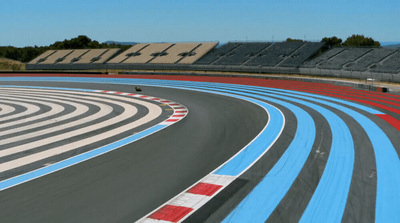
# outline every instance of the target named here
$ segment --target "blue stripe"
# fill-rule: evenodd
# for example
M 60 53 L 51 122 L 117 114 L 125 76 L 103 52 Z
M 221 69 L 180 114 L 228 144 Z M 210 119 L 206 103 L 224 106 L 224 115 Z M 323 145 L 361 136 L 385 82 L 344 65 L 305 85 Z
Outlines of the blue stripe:
M 290 145 L 276 164 L 264 178 L 244 200 L 224 219 L 224 222 L 264 222 L 270 215 L 288 191 L 301 170 L 308 157 L 314 143 L 316 131 L 315 128 L 315 124 L 311 116 L 306 112 L 300 108 L 289 103 L 281 102 L 279 103 L 292 111 L 296 117 L 298 123 L 296 133 L 294 138 Z M 277 103 L 278 100 L 270 99 Z
M 283 118 L 281 112 L 275 108 L 265 103 L 261 102 L 256 102 L 261 106 L 267 109 L 269 114 L 269 122 L 267 127 L 251 144 L 246 147 L 232 159 L 213 173 L 215 174 L 224 175 L 237 176 L 247 169 L 274 143 L 279 136 L 283 126 Z M 249 99 L 249 100 L 256 101 L 256 100 Z
M 368 107 L 363 105 L 348 101 L 336 98 L 314 94 L 296 91 L 279 89 L 274 89 L 275 90 L 277 91 L 290 93 L 300 95 L 306 96 L 319 98 L 343 104 L 360 109 L 361 110 L 367 112 L 371 114 L 384 114 L 384 113 L 380 111 L 373 108 Z M 263 88 L 266 89 L 272 89 L 274 88 Z
M 345 207 L 350 186 L 354 163 L 354 145 L 350 131 L 343 120 L 332 112 L 320 106 L 307 102 L 274 94 L 263 93 L 266 95 L 300 103 L 312 108 L 322 114 L 327 120 L 331 128 L 332 134 L 332 144 L 330 154 L 325 169 L 324 173 L 309 205 L 311 211 L 306 210 L 305 214 L 312 212 L 313 216 L 305 219 L 313 221 L 329 221 L 333 222 L 340 221 L 344 212 Z M 229 221 L 239 222 L 250 218 L 256 221 L 265 221 L 283 197 L 285 193 L 278 193 L 281 189 L 281 182 L 275 179 L 281 179 L 290 178 L 288 185 L 283 186 L 284 190 L 288 190 L 304 164 L 305 160 L 302 161 L 302 165 L 298 165 L 295 169 L 288 170 L 287 172 L 278 172 L 285 162 L 285 158 L 293 151 L 287 150 L 282 158 L 282 164 L 277 164 L 252 193 L 252 195 L 247 196 L 245 200 L 224 220 Z M 268 197 L 267 201 L 260 199 L 260 196 Z M 259 92 L 249 90 L 245 92 L 250 92 L 256 94 Z M 335 209 L 329 207 L 334 203 Z M 282 174 L 278 176 L 274 175 L 277 172 Z M 271 189 L 272 194 L 265 192 Z M 270 208 L 264 210 L 265 205 Z M 272 203 L 269 207 L 268 202 Z M 266 100 L 272 100 L 270 97 Z
M 296 95 L 292 95 L 292 97 L 299 97 L 328 105 L 344 112 L 356 120 L 366 132 L 373 147 L 376 161 L 377 173 L 377 184 L 376 209 L 375 218 L 376 222 L 400 222 L 400 195 L 399 191 L 400 185 L 400 160 L 394 147 L 390 140 L 380 127 L 375 124 L 375 123 L 365 116 L 349 108 L 333 103 L 309 97 Z
M 212 88 L 203 87 L 189 88 L 185 85 L 166 85 L 165 82 L 163 86 L 175 87 L 173 88 L 204 92 L 223 95 L 226 96 L 238 98 L 244 100 L 254 103 L 262 107 L 268 111 L 269 115 L 269 122 L 267 126 L 260 134 L 257 138 L 256 138 L 233 158 L 218 169 L 213 173 L 223 175 L 237 176 L 240 174 L 252 165 L 276 140 L 279 137 L 284 125 L 284 118 L 282 114 L 279 110 L 272 106 L 263 102 L 244 96 L 254 96 L 251 94 L 242 93 L 241 95 L 230 94 L 232 93 L 236 93 L 235 91 L 227 90 L 220 90 L 217 92 Z M 155 84 L 155 86 L 159 86 L 159 84 Z M 145 83 L 150 85 L 150 82 Z M 263 99 L 263 96 L 258 98 Z
M 326 220 L 327 215 L 333 222 L 340 221 L 344 212 L 345 207 L 350 186 L 354 163 L 354 144 L 349 130 L 343 120 L 332 112 L 318 105 L 300 100 L 273 94 L 263 93 L 266 95 L 300 103 L 312 108 L 322 114 L 327 120 L 330 125 L 332 133 L 332 144 L 329 158 L 319 184 L 309 205 L 311 211 L 306 210 L 304 219 L 319 221 Z M 269 194 L 266 191 L 270 188 L 276 190 L 279 195 L 280 185 L 276 179 L 284 178 L 289 178 L 297 175 L 304 163 L 304 160 L 301 165 L 297 166 L 295 170 L 291 170 L 286 173 L 284 172 L 279 177 L 274 177 L 275 175 L 268 174 L 264 179 L 266 183 L 260 183 L 259 189 L 255 190 L 253 195 L 249 196 L 227 217 L 226 221 L 236 221 L 240 222 L 249 218 L 256 221 L 260 220 L 265 221 L 285 194 L 280 192 L 280 196 L 275 197 L 275 193 Z M 269 195 L 267 201 L 263 201 L 259 196 L 266 196 L 264 192 Z M 263 209 L 267 202 L 271 202 L 270 209 Z M 293 183 L 295 177 L 289 181 L 288 188 Z M 217 89 L 220 91 L 228 91 L 221 86 Z M 245 92 L 250 92 L 256 94 L 261 92 L 259 92 L 249 90 Z M 329 207 L 333 204 L 335 205 L 335 210 Z M 307 217 L 307 213 L 312 213 L 312 217 Z M 273 168 L 280 168 L 283 165 L 279 165 Z M 281 158 L 285 161 L 286 154 Z M 262 98 L 261 96 L 252 95 L 255 97 Z M 267 100 L 273 100 L 270 98 L 264 98 Z M 248 94 L 246 93 L 240 92 L 240 94 Z M 287 186 L 284 190 L 288 190 Z M 192 88 L 196 86 L 191 85 Z M 292 151 L 289 150 L 284 153 Z

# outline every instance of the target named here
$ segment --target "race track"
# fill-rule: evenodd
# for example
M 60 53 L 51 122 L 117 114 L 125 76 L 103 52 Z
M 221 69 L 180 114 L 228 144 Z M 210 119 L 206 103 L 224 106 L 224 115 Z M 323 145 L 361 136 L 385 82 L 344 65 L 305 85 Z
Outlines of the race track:
M 241 78 L 158 76 L 134 76 L 130 78 L 114 78 L 70 77 L 1 77 L 0 129 L 7 131 L 0 140 L 0 156 L 1 180 L 44 166 L 49 166 L 74 155 L 66 153 L 54 158 L 46 145 L 58 134 L 54 131 L 39 130 L 40 126 L 59 127 L 61 136 L 75 132 L 81 138 L 70 141 L 86 140 L 111 129 L 104 122 L 116 129 L 152 114 L 159 109 L 144 125 L 133 125 L 129 134 L 140 132 L 166 120 L 172 115 L 172 111 L 164 109 L 162 105 L 137 98 L 130 98 L 92 90 L 103 90 L 117 92 L 132 92 L 134 86 L 141 86 L 143 94 L 175 101 L 186 107 L 189 112 L 185 118 L 148 136 L 86 161 L 0 191 L 1 219 L 11 222 L 130 222 L 139 221 L 236 222 L 353 222 L 396 222 L 400 220 L 400 139 L 400 96 L 370 92 L 326 84 Z M 62 117 L 77 113 L 75 120 L 88 120 L 96 114 L 106 116 L 106 106 L 113 108 L 110 117 L 97 117 L 98 128 L 82 121 L 81 126 L 68 122 L 52 125 L 46 115 Z M 47 155 L 33 164 L 18 167 L 27 155 L 24 151 Z M 89 143 L 95 148 L 127 136 L 118 132 L 115 137 L 108 135 L 110 141 L 95 140 Z M 28 122 L 20 116 L 32 117 L 30 130 L 20 122 Z M 115 125 L 111 120 L 119 116 L 126 117 L 126 121 Z M 40 146 L 41 134 L 47 134 L 50 141 Z M 71 89 L 92 89 L 86 93 L 73 91 Z M 66 92 L 66 88 L 70 89 L 70 95 L 57 95 Z M 32 94 L 41 96 L 40 103 Z M 92 149 L 83 147 L 81 153 Z M 88 135 L 80 135 L 80 128 Z M 24 134 L 23 140 L 16 137 Z M 53 148 L 64 148 L 60 144 Z M 103 126 L 104 130 L 94 131 Z M 22 86 L 42 86 L 28 88 Z

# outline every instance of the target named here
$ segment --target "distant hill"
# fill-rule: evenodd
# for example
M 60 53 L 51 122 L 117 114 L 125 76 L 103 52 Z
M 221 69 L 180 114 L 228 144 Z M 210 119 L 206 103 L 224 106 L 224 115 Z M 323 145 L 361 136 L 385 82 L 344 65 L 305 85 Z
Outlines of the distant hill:
M 396 44 L 394 45 L 389 45 L 383 47 L 390 48 L 400 48 L 400 44 Z
M 400 48 L 400 42 L 381 42 L 381 46 L 387 48 Z
M 117 44 L 122 45 L 134 45 L 138 43 L 134 42 L 125 42 L 111 41 L 112 40 L 104 42 L 107 44 L 114 44 L 112 43 L 119 45 Z

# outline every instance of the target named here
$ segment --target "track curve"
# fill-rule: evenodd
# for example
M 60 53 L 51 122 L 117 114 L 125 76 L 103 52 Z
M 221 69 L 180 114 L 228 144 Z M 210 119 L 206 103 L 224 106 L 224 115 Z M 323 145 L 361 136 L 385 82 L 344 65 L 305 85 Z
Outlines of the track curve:
M 78 78 L 70 81 L 84 83 L 111 84 L 119 88 L 130 84 L 144 86 L 157 94 L 167 94 L 174 97 L 174 91 L 185 92 L 191 96 L 190 100 L 184 97 L 176 98 L 189 104 L 198 94 L 230 100 L 226 96 L 249 100 L 256 100 L 270 105 L 268 112 L 274 107 L 281 111 L 286 121 L 282 124 L 283 128 L 276 140 L 266 140 L 262 147 L 262 152 L 240 158 L 241 163 L 250 163 L 240 171 L 231 171 L 230 164 L 235 168 L 241 166 L 232 159 L 218 168 L 217 162 L 210 166 L 202 164 L 202 170 L 188 181 L 175 190 L 169 190 L 169 194 L 158 201 L 163 214 L 151 212 L 150 205 L 130 217 L 131 221 L 138 220 L 145 211 L 150 212 L 146 220 L 211 221 L 241 222 L 250 218 L 255 221 L 315 222 L 326 221 L 335 222 L 340 221 L 387 222 L 399 220 L 400 182 L 398 173 L 400 169 L 399 154 L 399 96 L 387 95 L 356 90 L 350 88 L 319 84 L 312 85 L 300 82 L 283 82 L 265 81 L 255 84 L 260 86 L 237 85 L 233 82 L 245 83 L 252 81 L 245 79 L 166 77 L 156 77 L 156 79 L 184 79 L 192 81 L 110 78 Z M 166 201 L 178 191 L 186 191 L 184 195 L 194 199 L 193 188 L 198 189 L 196 182 L 207 173 L 211 174 L 203 178 L 219 176 L 233 177 L 205 202 L 200 206 L 196 205 L 184 215 L 180 215 L 167 208 L 172 206 Z M 65 78 L 46 78 L 54 84 L 61 86 Z M 262 110 L 253 108 L 253 112 L 258 111 L 257 120 L 265 120 L 265 114 Z M 253 128 L 245 122 L 241 122 L 251 130 L 256 128 L 258 133 L 263 127 Z M 25 78 L 24 80 L 40 81 L 40 78 Z M 204 151 L 205 145 L 199 145 L 199 151 Z M 239 147 L 247 147 L 244 139 Z M 260 134 L 260 140 L 270 136 Z M 19 78 L 6 78 L 8 82 Z M 173 128 L 167 135 L 172 136 Z M 232 100 L 236 103 L 244 103 L 237 100 Z M 230 149 L 231 156 L 236 153 Z M 230 82 L 230 84 L 215 82 Z M 259 199 L 264 196 L 269 199 Z M 172 199 L 172 204 L 178 204 Z M 195 80 L 204 82 L 190 82 Z M 241 157 L 239 152 L 236 157 Z M 228 171 L 222 171 L 225 167 Z M 193 91 L 197 93 L 187 93 Z

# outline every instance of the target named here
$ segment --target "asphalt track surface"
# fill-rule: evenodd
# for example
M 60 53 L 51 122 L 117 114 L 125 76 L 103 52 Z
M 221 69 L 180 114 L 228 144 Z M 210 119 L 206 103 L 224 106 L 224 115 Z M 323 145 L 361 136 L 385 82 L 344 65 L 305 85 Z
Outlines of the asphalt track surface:
M 8 221 L 107 222 L 130 222 L 138 220 L 209 173 L 235 176 L 235 180 L 198 210 L 182 219 L 189 222 L 242 222 L 246 221 L 257 222 L 398 222 L 400 218 L 400 179 L 399 144 L 400 96 L 370 92 L 330 85 L 289 81 L 257 80 L 242 78 L 210 78 L 202 77 L 134 76 L 141 79 L 81 79 L 81 83 L 41 82 L 2 82 L 12 85 L 41 85 L 65 87 L 73 87 L 124 91 L 128 92 L 133 88 L 125 84 L 141 85 L 148 95 L 160 96 L 177 101 L 187 106 L 190 112 L 186 118 L 174 125 L 122 148 L 88 161 L 6 190 L 1 191 L 0 218 Z M 214 171 L 218 166 L 242 148 L 259 133 L 269 119 L 264 110 L 252 103 L 218 94 L 235 94 L 265 102 L 282 112 L 285 121 L 279 136 L 257 162 L 244 172 L 237 172 L 228 164 Z M 229 85 L 219 83 L 254 85 L 253 86 Z M 169 81 L 156 79 L 174 79 L 182 81 Z M 86 82 L 100 82 L 95 85 Z M 12 110 L 5 105 L 4 110 Z M 271 113 L 269 117 L 279 117 Z M 247 163 L 246 158 L 239 163 Z
M 161 88 L 153 88 L 147 87 L 143 93 L 158 96 L 180 102 L 186 106 L 190 112 L 184 120 L 161 131 L 129 145 L 94 159 L 1 192 L 0 218 L 6 222 L 133 222 L 154 209 L 165 201 L 185 189 L 206 174 L 210 172 L 244 146 L 260 131 L 266 118 L 263 110 L 253 104 L 226 97 L 211 94 Z M 100 89 L 132 92 L 132 86 L 91 84 L 23 83 L 19 82 L 7 84 L 22 84 L 59 87 L 76 87 L 88 89 Z M 248 114 L 252 114 L 252 118 L 248 119 Z

